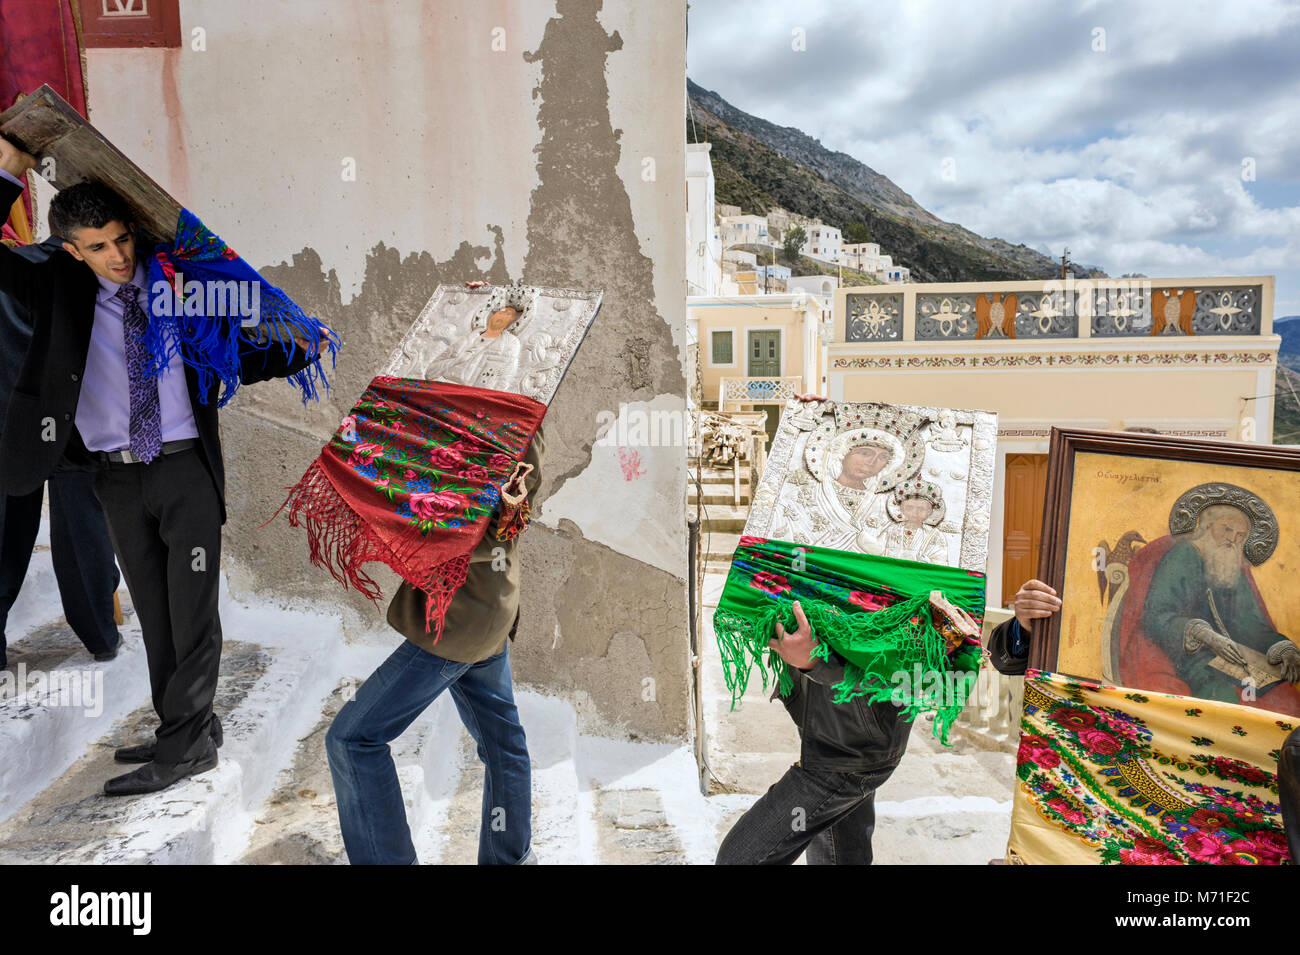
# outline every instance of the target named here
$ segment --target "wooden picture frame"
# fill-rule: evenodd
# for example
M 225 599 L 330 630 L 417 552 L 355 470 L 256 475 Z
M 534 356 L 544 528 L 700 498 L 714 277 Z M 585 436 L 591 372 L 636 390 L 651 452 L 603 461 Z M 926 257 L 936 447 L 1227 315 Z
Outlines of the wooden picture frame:
M 1258 681 L 1282 671 L 1254 669 L 1263 646 L 1255 647 L 1244 667 L 1235 667 L 1201 641 L 1201 612 L 1215 630 L 1233 630 L 1223 618 L 1234 617 L 1242 647 L 1268 634 L 1260 619 L 1294 644 L 1300 639 L 1300 588 L 1287 588 L 1285 576 L 1300 573 L 1300 447 L 1249 444 L 1142 433 L 1052 428 L 1038 578 L 1055 588 L 1064 605 L 1060 612 L 1033 622 L 1028 666 L 1098 682 L 1228 701 L 1222 683 L 1230 677 L 1243 688 L 1242 703 L 1257 689 L 1256 705 L 1272 708 L 1300 699 L 1294 684 Z M 1173 625 L 1184 619 L 1169 601 L 1184 596 L 1187 622 L 1179 632 Z M 1213 594 L 1229 594 L 1233 599 L 1221 616 Z M 1274 694 L 1271 707 L 1264 704 L 1263 694 L 1278 685 L 1292 687 Z M 1163 558 L 1181 543 L 1178 553 L 1166 563 Z

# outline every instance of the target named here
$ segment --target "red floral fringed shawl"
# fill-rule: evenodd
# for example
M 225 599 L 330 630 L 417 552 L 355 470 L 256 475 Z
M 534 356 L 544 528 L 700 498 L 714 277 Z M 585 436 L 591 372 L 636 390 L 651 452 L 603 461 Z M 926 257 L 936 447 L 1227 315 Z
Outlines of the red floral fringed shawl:
M 381 376 L 371 382 L 354 408 L 285 501 L 291 526 L 307 528 L 312 563 L 329 570 L 336 579 L 378 602 L 380 587 L 361 569 L 365 563 L 382 562 L 426 595 L 426 630 L 441 638 L 447 607 L 467 576 L 470 555 L 484 535 L 497 506 L 505 508 L 499 526 L 519 524 L 514 494 L 502 499 L 502 485 L 519 487 L 522 459 L 547 410 L 544 404 L 520 395 L 450 383 Z

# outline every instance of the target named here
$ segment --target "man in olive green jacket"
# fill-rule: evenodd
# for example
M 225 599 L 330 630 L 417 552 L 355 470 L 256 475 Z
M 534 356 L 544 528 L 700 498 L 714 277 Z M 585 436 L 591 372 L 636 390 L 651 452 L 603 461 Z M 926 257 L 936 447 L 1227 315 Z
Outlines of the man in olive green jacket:
M 404 582 L 390 604 L 386 620 L 408 640 L 371 675 L 336 717 L 325 739 L 346 850 L 351 864 L 413 864 L 417 861 L 389 743 L 400 735 L 444 690 L 448 690 L 486 768 L 478 860 L 480 864 L 511 864 L 535 862 L 531 847 L 531 773 L 525 736 L 514 701 L 508 654 L 518 624 L 520 575 L 516 540 L 497 540 L 498 511 L 472 555 L 467 577 L 448 608 L 442 638 L 426 632 L 425 595 Z M 523 461 L 533 467 L 523 482 L 530 503 L 541 482 L 544 436 L 539 426 Z

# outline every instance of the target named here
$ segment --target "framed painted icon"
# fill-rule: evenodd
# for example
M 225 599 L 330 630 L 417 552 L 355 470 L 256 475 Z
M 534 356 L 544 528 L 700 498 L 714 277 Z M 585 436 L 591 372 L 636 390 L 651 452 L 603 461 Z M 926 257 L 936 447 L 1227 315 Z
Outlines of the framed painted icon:
M 1052 429 L 1039 577 L 1059 591 L 1062 612 L 1035 624 L 1029 666 L 1120 686 L 1255 706 L 1300 717 L 1300 589 L 1294 582 L 1300 570 L 1300 448 L 1243 444 L 1148 434 Z
M 479 282 L 462 285 L 440 284 L 391 355 L 382 375 L 433 380 L 520 394 L 548 405 L 601 306 L 603 291 L 527 286 L 522 284 L 496 285 Z
M 0 134 L 38 160 L 35 172 L 44 175 L 57 168 L 57 182 L 50 180 L 59 189 L 84 181 L 109 182 L 128 204 L 136 217 L 138 226 L 154 241 L 170 241 L 175 238 L 181 205 L 103 135 L 47 84 L 27 96 L 0 114 Z

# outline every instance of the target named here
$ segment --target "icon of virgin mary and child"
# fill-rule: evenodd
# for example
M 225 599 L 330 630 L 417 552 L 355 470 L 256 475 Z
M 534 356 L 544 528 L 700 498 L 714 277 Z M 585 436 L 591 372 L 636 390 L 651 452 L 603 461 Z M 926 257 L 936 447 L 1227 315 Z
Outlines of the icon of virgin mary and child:
M 794 470 L 779 490 L 771 532 L 772 536 L 798 543 L 953 566 L 955 556 L 950 554 L 951 535 L 940 528 L 947 510 L 940 485 L 921 479 L 920 473 L 926 447 L 923 433 L 926 423 L 914 413 L 888 405 L 838 405 L 835 420 L 826 418 L 812 428 L 803 452 L 803 466 Z

